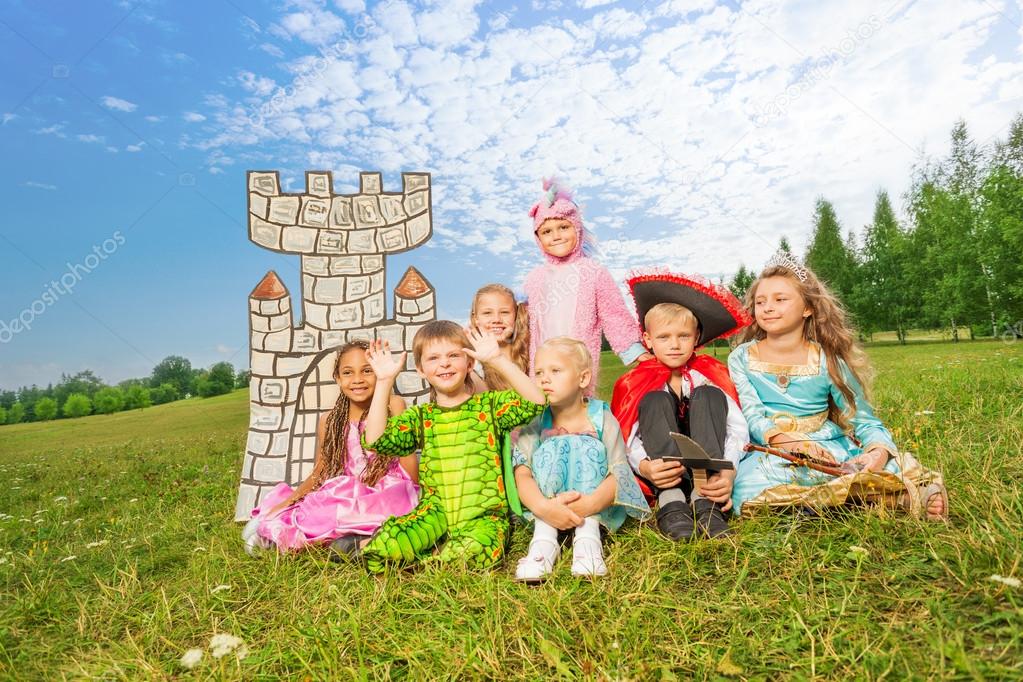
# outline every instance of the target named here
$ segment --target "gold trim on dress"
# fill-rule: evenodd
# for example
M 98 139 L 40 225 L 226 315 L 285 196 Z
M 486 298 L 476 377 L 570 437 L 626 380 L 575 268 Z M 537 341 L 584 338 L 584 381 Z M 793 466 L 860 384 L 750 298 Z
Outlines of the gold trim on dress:
M 811 433 L 822 429 L 828 418 L 828 411 L 826 411 L 806 416 L 800 417 L 784 412 L 779 412 L 769 417 L 774 423 L 776 428 L 783 433 L 796 432 Z
M 787 364 L 766 362 L 759 359 L 758 343 L 754 342 L 750 347 L 748 354 L 749 368 L 753 371 L 790 377 L 795 376 L 817 376 L 820 372 L 822 351 L 817 343 L 811 341 L 811 349 L 807 351 L 807 364 Z

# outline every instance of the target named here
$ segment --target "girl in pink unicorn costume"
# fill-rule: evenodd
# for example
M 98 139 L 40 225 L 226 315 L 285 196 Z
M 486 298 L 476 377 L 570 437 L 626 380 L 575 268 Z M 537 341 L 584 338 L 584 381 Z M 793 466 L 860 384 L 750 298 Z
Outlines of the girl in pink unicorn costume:
M 600 357 L 602 333 L 626 366 L 647 354 L 640 341 L 640 327 L 607 269 L 592 257 L 595 241 L 592 235 L 583 225 L 580 208 L 572 199 L 571 191 L 551 179 L 543 181 L 544 195 L 530 210 L 534 226 L 534 236 L 547 262 L 528 273 L 523 286 L 528 302 L 530 333 L 530 359 L 534 358 L 537 348 L 548 339 L 565 336 L 582 341 L 595 359 Z M 589 392 L 597 385 L 597 369 L 600 363 L 596 361 Z

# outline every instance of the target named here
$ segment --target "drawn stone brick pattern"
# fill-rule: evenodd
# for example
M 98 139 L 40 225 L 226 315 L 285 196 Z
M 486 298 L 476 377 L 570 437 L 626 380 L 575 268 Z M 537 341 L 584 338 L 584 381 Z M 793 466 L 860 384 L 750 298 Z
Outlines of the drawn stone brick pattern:
M 350 195 L 334 194 L 331 172 L 307 171 L 304 194 L 281 193 L 277 171 L 250 171 L 248 175 L 249 237 L 255 244 L 277 252 L 298 255 L 301 261 L 301 323 L 294 323 L 291 295 L 274 271 L 268 272 L 249 296 L 250 330 L 250 424 L 235 518 L 246 521 L 267 491 L 283 480 L 294 486 L 311 472 L 315 458 L 317 419 L 335 404 L 340 392 L 331 374 L 336 350 L 350 340 L 386 338 L 394 349 L 410 351 L 407 369 L 397 377 L 396 389 L 408 403 L 425 401 L 430 388 L 416 373 L 411 358 L 413 336 L 424 323 L 436 319 L 435 291 L 421 273 L 410 266 L 395 289 L 391 319 L 387 317 L 385 306 L 386 256 L 417 248 L 432 236 L 431 179 L 429 173 L 402 173 L 402 192 L 383 192 L 381 173 L 361 172 L 359 193 Z

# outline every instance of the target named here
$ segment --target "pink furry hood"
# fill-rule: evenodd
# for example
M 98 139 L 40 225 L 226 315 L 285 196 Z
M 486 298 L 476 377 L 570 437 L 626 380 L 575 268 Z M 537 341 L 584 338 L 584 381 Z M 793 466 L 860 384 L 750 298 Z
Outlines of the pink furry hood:
M 573 201 L 571 190 L 559 184 L 555 178 L 543 179 L 544 195 L 531 208 L 529 213 L 534 225 L 534 237 L 545 258 L 551 263 L 565 263 L 573 261 L 583 255 L 589 255 L 595 241 L 592 235 L 583 225 L 580 206 Z M 568 220 L 576 228 L 577 242 L 573 251 L 565 257 L 555 257 L 544 251 L 537 234 L 539 227 L 547 220 L 554 218 Z

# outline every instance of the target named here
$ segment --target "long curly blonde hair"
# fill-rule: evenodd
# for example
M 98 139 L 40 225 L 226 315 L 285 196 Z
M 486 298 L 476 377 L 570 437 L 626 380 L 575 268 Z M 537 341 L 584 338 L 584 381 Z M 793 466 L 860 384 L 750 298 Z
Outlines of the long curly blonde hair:
M 476 313 L 480 297 L 487 294 L 496 294 L 504 296 L 510 300 L 515 311 L 512 336 L 509 342 L 511 359 L 523 372 L 529 374 L 529 360 L 528 356 L 529 342 L 529 331 L 528 308 L 524 303 L 516 303 L 513 291 L 505 285 L 493 283 L 482 287 L 475 293 L 470 314 L 470 325 L 477 326 Z M 508 383 L 494 372 L 486 372 L 484 378 L 488 390 L 496 391 L 511 388 Z
M 326 419 L 324 441 L 321 447 L 322 466 L 316 483 L 316 488 L 325 481 L 344 473 L 348 456 L 347 437 L 349 428 L 358 428 L 358 424 L 353 426 L 350 421 L 351 401 L 342 390 L 338 398 Z M 393 458 L 368 452 L 369 458 L 361 477 L 366 485 L 372 487 L 387 473 Z M 340 374 L 341 362 L 344 355 L 354 350 L 368 351 L 369 347 L 367 341 L 355 340 L 341 347 L 338 352 L 334 364 L 332 376 L 338 381 Z
M 737 337 L 737 344 L 765 338 L 766 334 L 755 320 L 755 301 L 757 289 L 762 280 L 774 277 L 785 277 L 791 282 L 812 314 L 804 319 L 803 338 L 819 344 L 828 360 L 827 365 L 829 376 L 845 399 L 849 409 L 842 411 L 829 396 L 829 418 L 847 432 L 851 427 L 850 421 L 856 411 L 856 398 L 854 389 L 841 370 L 843 364 L 862 388 L 865 396 L 870 390 L 873 379 L 873 372 L 867 357 L 857 341 L 855 329 L 850 325 L 845 308 L 832 291 L 807 268 L 805 281 L 801 282 L 792 270 L 783 266 L 769 266 L 763 270 L 747 291 L 744 304 L 753 320 Z

